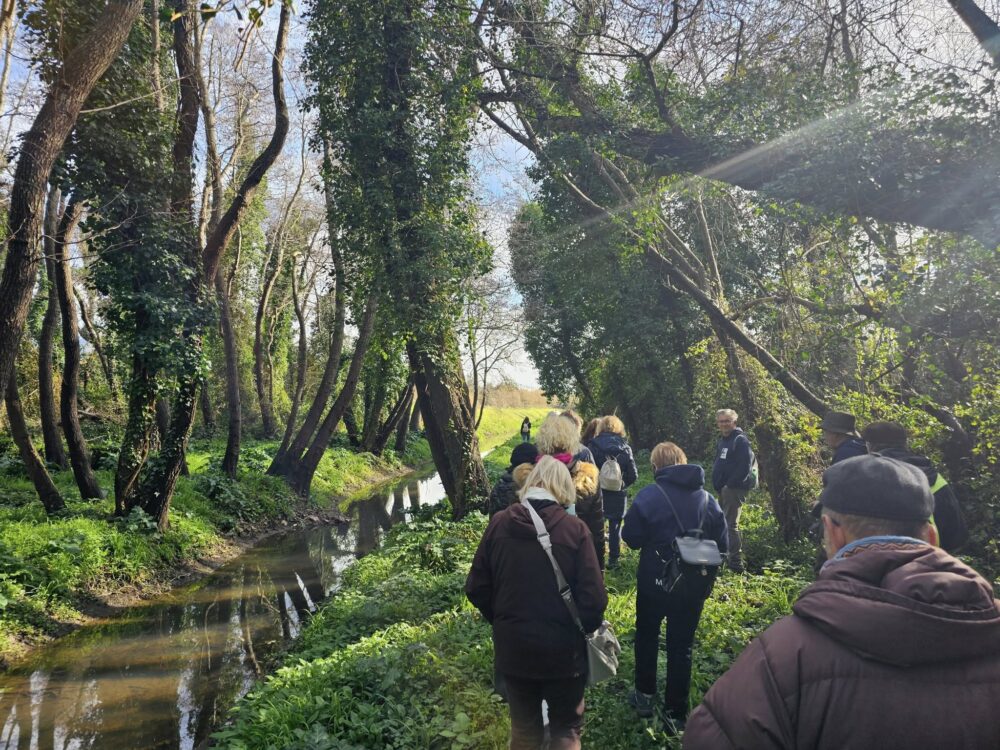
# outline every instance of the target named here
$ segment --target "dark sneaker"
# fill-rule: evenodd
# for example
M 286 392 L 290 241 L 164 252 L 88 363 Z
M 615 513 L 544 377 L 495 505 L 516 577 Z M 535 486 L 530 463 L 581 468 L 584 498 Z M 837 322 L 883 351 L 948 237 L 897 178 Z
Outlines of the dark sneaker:
M 685 729 L 686 723 L 686 719 L 674 713 L 668 711 L 663 714 L 663 720 L 664 730 L 669 734 L 673 736 L 678 737 L 682 735 Z
M 633 689 L 628 696 L 628 702 L 636 711 L 639 717 L 644 718 L 649 718 L 653 716 L 655 698 L 655 694 L 646 694 Z

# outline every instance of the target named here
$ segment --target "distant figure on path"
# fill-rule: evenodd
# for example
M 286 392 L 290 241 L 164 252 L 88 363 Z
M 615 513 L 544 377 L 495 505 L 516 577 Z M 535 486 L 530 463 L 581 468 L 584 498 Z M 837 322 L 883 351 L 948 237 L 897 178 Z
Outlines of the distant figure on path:
M 888 750 L 1000 748 L 1000 608 L 990 584 L 970 568 L 935 545 L 937 534 L 929 520 L 935 504 L 923 471 L 909 464 L 877 454 L 840 461 L 825 472 L 821 502 L 824 541 L 829 558 L 815 583 L 806 588 L 793 606 L 793 614 L 778 621 L 752 642 L 708 692 L 689 720 L 682 744 L 686 750 L 724 750 L 728 748 L 838 750 L 848 748 Z
M 548 704 L 551 750 L 575 750 L 581 747 L 587 667 L 585 642 L 559 592 L 552 565 L 541 546 L 529 510 L 520 501 L 493 517 L 478 547 L 465 586 L 467 597 L 493 626 L 496 668 L 504 675 L 511 718 L 511 749 L 516 750 L 539 750 L 543 745 L 542 700 Z M 554 556 L 569 585 L 584 629 L 590 633 L 601 625 L 608 599 L 590 535 L 585 524 L 565 511 L 576 501 L 576 490 L 565 464 L 550 457 L 542 457 L 526 480 L 520 499 L 531 504 L 549 532 Z
M 665 705 L 666 715 L 677 729 L 681 729 L 688 713 L 693 644 L 698 623 L 714 577 L 705 580 L 704 587 L 697 578 L 693 586 L 682 585 L 667 593 L 655 582 L 663 570 L 663 561 L 671 559 L 674 539 L 685 532 L 699 528 L 703 529 L 703 538 L 714 540 L 723 555 L 727 550 L 727 531 L 724 515 L 717 501 L 704 490 L 705 475 L 701 466 L 688 464 L 684 451 L 674 443 L 664 442 L 654 447 L 650 457 L 654 473 L 654 483 L 640 490 L 626 516 L 622 536 L 631 548 L 641 550 L 638 571 L 636 608 L 634 689 L 628 699 L 641 717 L 651 717 L 654 711 L 661 626 L 666 619 L 666 674 Z M 665 497 L 674 505 L 672 511 Z
M 532 425 L 529 417 L 525 416 L 522 422 L 520 430 L 522 441 L 526 443 L 530 441 Z
M 901 424 L 894 422 L 873 422 L 862 429 L 862 437 L 866 443 L 870 452 L 876 453 L 903 461 L 919 468 L 927 477 L 934 499 L 933 521 L 938 531 L 940 547 L 952 553 L 967 541 L 968 532 L 958 500 L 947 481 L 927 457 L 910 451 L 907 446 L 908 438 L 906 430 Z
M 824 443 L 834 451 L 831 465 L 850 458 L 867 454 L 868 450 L 856 429 L 856 421 L 853 415 L 845 412 L 828 411 L 822 420 L 820 426 Z
M 620 555 L 620 529 L 625 513 L 627 498 L 627 489 L 636 481 L 638 473 L 632 449 L 626 440 L 624 423 L 617 416 L 609 415 L 601 419 L 599 433 L 590 443 L 593 460 L 604 478 L 608 473 L 604 470 L 606 461 L 612 460 L 618 464 L 621 477 L 620 489 L 615 489 L 602 482 L 601 491 L 603 498 L 604 515 L 608 523 L 608 542 L 609 554 L 608 569 L 613 569 L 618 566 Z
M 712 471 L 712 482 L 726 517 L 729 539 L 728 547 L 729 551 L 728 565 L 734 572 L 742 572 L 744 568 L 741 551 L 741 537 L 739 529 L 741 510 L 753 481 L 751 470 L 753 462 L 753 453 L 749 440 L 743 430 L 737 426 L 738 415 L 733 409 L 719 409 L 716 414 L 716 423 L 721 435 L 716 447 L 716 455 Z

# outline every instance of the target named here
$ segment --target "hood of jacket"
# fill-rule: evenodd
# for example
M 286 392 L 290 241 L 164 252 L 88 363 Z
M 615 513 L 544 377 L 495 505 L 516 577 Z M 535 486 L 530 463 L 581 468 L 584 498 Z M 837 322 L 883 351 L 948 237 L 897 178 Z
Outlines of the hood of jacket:
M 918 468 L 926 474 L 929 484 L 933 487 L 938 478 L 938 472 L 930 460 L 925 456 L 913 453 L 903 448 L 890 448 L 879 451 L 880 454 L 889 457 L 905 462 Z
M 626 442 L 623 437 L 613 433 L 609 432 L 597 435 L 589 444 L 590 447 L 595 447 L 602 453 L 606 455 L 616 455 L 625 450 Z
M 520 538 L 538 538 L 530 513 L 521 502 L 513 503 L 507 510 L 508 516 L 508 530 L 511 535 Z M 550 534 L 561 523 L 571 517 L 562 506 L 551 500 L 530 500 L 532 505 L 543 521 Z
M 867 548 L 849 556 L 831 561 L 824 566 L 816 583 L 805 589 L 793 607 L 794 613 L 861 657 L 899 666 L 909 666 L 970 659 L 1000 653 L 1000 608 L 989 583 L 973 570 L 941 549 L 927 545 L 910 544 L 892 548 Z
M 689 491 L 693 491 L 703 488 L 705 480 L 704 468 L 697 464 L 680 464 L 664 467 L 655 471 L 654 476 L 657 483 L 665 483 Z

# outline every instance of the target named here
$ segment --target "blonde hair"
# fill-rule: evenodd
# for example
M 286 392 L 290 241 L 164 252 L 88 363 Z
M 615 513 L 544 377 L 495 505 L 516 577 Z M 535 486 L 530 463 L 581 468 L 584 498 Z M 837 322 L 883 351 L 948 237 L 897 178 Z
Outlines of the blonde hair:
M 524 463 L 515 467 L 512 473 L 512 478 L 516 488 L 518 489 L 522 488 L 527 478 L 534 469 L 534 464 Z
M 576 490 L 568 468 L 561 462 L 549 456 L 542 456 L 525 481 L 518 496 L 523 499 L 531 488 L 538 487 L 547 491 L 564 507 L 574 504 L 576 500 Z
M 600 433 L 609 432 L 624 437 L 626 433 L 625 426 L 621 419 L 614 415 L 608 415 L 601 418 Z
M 738 419 L 738 415 L 736 411 L 732 409 L 726 408 L 717 410 L 716 414 L 716 418 L 723 416 L 731 417 L 735 424 Z
M 669 466 L 687 463 L 687 457 L 683 450 L 676 444 L 668 441 L 659 443 L 652 449 L 650 457 L 652 463 L 655 469 L 660 469 Z
M 579 432 L 575 422 L 556 413 L 552 413 L 547 416 L 539 428 L 536 438 L 536 444 L 540 453 L 547 455 L 572 452 L 579 442 Z
M 573 421 L 576 426 L 578 431 L 582 428 L 583 424 L 582 418 L 572 409 L 567 409 L 560 413 L 560 416 L 564 417 Z

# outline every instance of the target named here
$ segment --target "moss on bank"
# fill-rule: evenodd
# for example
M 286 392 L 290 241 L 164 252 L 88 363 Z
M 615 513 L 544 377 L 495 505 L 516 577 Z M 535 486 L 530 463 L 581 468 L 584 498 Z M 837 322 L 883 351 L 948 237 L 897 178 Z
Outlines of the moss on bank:
M 415 523 L 394 527 L 382 548 L 349 568 L 342 588 L 309 624 L 282 668 L 237 705 L 232 723 L 215 735 L 219 746 L 231 749 L 270 748 L 337 750 L 364 748 L 505 748 L 508 738 L 507 708 L 492 695 L 492 646 L 489 626 L 465 600 L 461 587 L 487 518 L 477 513 L 458 523 L 446 521 L 444 508 Z M 800 550 L 774 547 L 774 525 L 764 508 L 750 506 L 745 531 L 748 556 L 760 574 L 751 576 L 723 575 L 703 615 L 695 658 L 692 698 L 696 700 L 756 634 L 786 612 L 806 578 Z M 661 748 L 672 742 L 655 722 L 640 722 L 625 702 L 633 672 L 636 553 L 625 550 L 621 567 L 607 575 L 610 603 L 607 614 L 624 648 L 618 678 L 587 690 L 586 747 Z M 493 476 L 503 469 L 514 440 L 486 459 Z M 784 562 L 774 559 L 779 555 L 797 558 Z
M 248 541 L 299 514 L 308 514 L 334 507 L 336 500 L 431 462 L 429 447 L 420 434 L 415 434 L 400 457 L 388 450 L 383 458 L 358 452 L 338 443 L 325 451 L 313 482 L 313 497 L 306 503 L 293 496 L 282 480 L 264 475 L 277 442 L 246 440 L 242 449 L 239 479 L 232 483 L 217 470 L 226 445 L 221 439 L 193 441 L 187 454 L 191 476 L 180 478 L 172 505 L 170 530 L 157 534 L 153 521 L 138 510 L 127 518 L 115 519 L 111 498 L 95 502 L 75 500 L 76 491 L 71 471 L 52 474 L 67 501 L 66 512 L 47 518 L 17 458 L 0 455 L 0 667 L 34 644 L 66 631 L 86 619 L 84 614 L 162 591 L 183 575 L 210 567 L 232 556 Z M 515 431 L 523 417 L 522 410 L 486 409 L 480 439 L 485 450 Z M 98 446 L 94 452 L 100 485 L 111 491 L 115 461 L 113 446 Z

